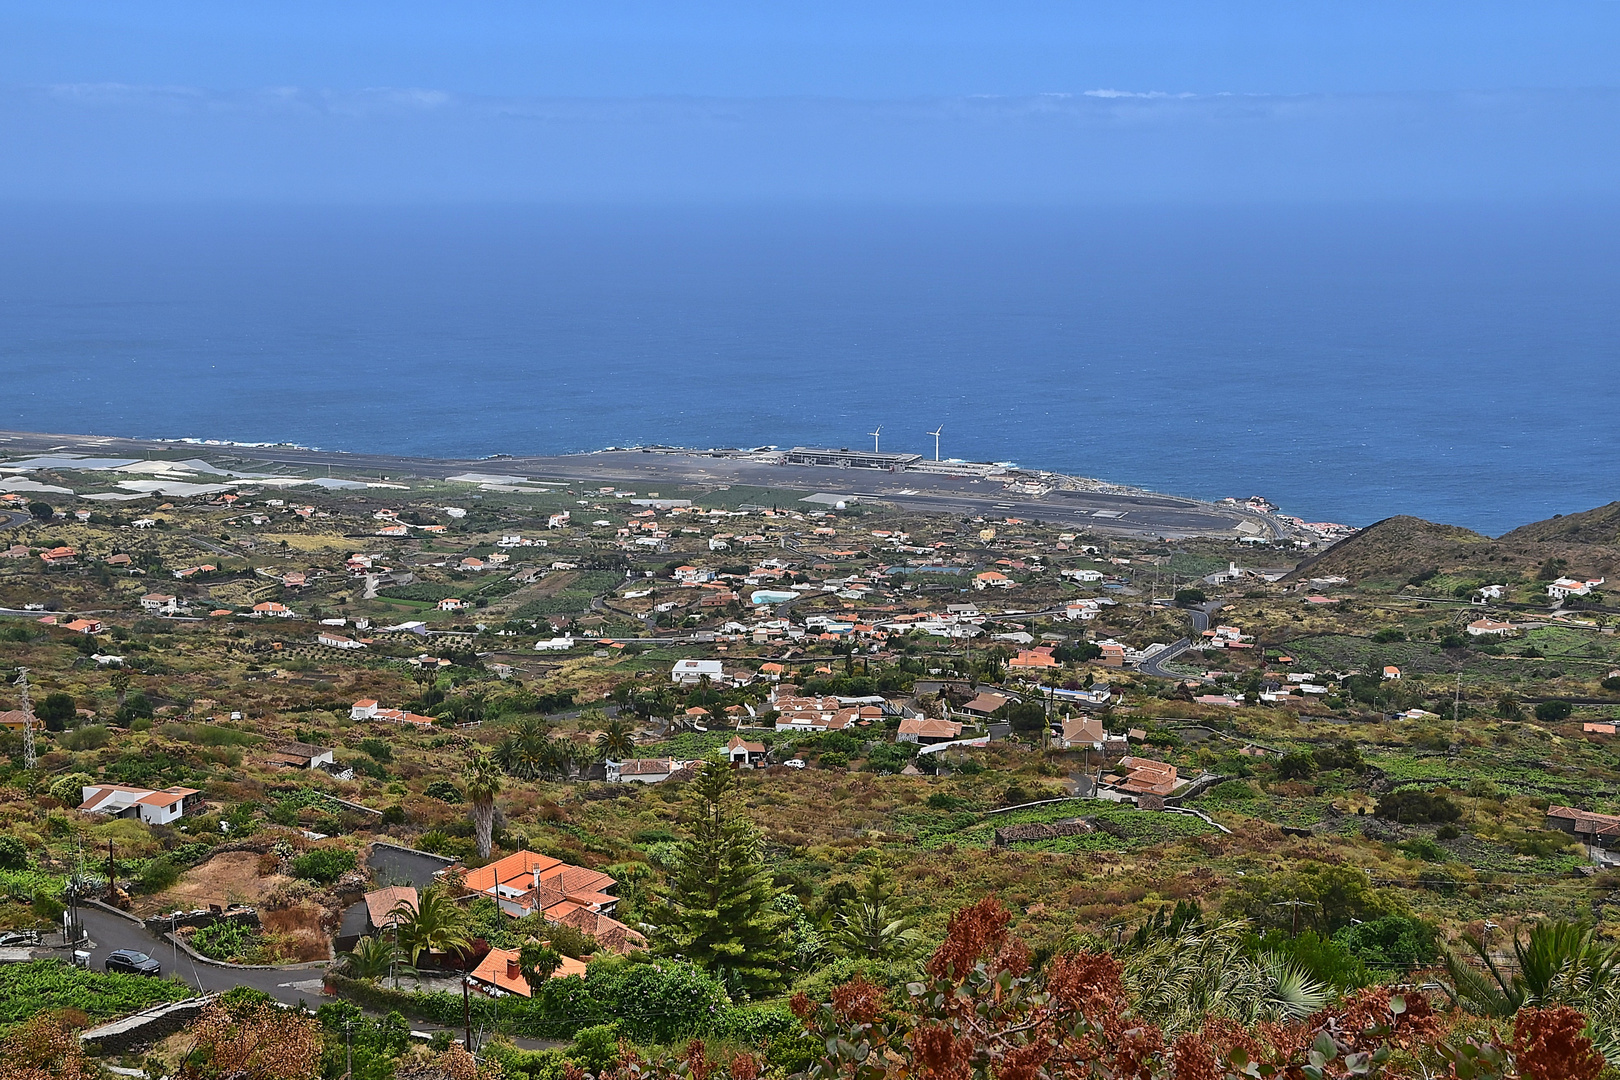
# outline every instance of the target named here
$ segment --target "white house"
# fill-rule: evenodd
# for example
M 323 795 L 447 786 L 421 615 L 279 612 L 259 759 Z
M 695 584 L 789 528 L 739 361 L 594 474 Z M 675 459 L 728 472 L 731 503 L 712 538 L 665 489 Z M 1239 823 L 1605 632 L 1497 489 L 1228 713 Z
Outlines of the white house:
M 179 610 L 179 602 L 177 597 L 154 592 L 142 596 L 140 602 L 145 611 L 156 614 L 176 614 Z
M 467 606 L 465 601 L 458 598 L 449 597 L 441 599 L 437 605 L 438 610 L 445 611 L 458 611 L 463 609 Z
M 766 754 L 766 748 L 762 742 L 747 742 L 739 736 L 734 736 L 727 745 L 726 752 L 730 765 L 743 768 L 751 768 L 764 762 Z
M 675 581 L 685 584 L 698 584 L 713 580 L 715 574 L 709 570 L 688 565 L 676 568 L 673 575 Z
M 534 647 L 536 651 L 566 651 L 574 647 L 574 640 L 571 635 L 537 641 Z
M 974 587 L 981 591 L 990 588 L 1011 588 L 1015 584 L 1012 579 L 996 571 L 988 571 L 976 575 L 973 581 Z
M 1592 591 L 1605 583 L 1605 578 L 1591 579 L 1584 581 L 1565 577 L 1561 577 L 1547 586 L 1547 595 L 1556 600 L 1562 600 L 1571 595 L 1580 596 L 1589 595 Z
M 319 645 L 346 650 L 361 649 L 366 647 L 363 643 L 331 631 L 324 631 L 317 635 L 316 641 Z
M 722 661 L 714 660 L 682 659 L 673 664 L 670 678 L 672 682 L 682 685 L 697 685 L 705 675 L 715 684 L 721 684 L 725 682 Z
M 1102 572 L 1094 569 L 1086 568 L 1065 568 L 1060 572 L 1060 576 L 1077 582 L 1100 582 L 1104 576 Z
M 1478 591 L 1479 596 L 1484 600 L 1502 601 L 1506 596 L 1507 592 L 1507 587 L 1502 584 L 1493 584 L 1482 587 Z
M 194 810 L 201 804 L 201 792 L 194 789 L 173 787 L 159 791 L 117 784 L 86 785 L 82 789 L 82 802 L 78 809 L 82 812 L 136 818 L 149 825 L 163 825 L 178 819 L 189 809 Z
M 668 779 L 677 767 L 673 761 L 666 759 L 633 759 L 617 763 L 611 760 L 605 762 L 607 781 L 617 783 L 658 783 Z
M 1100 720 L 1088 717 L 1082 717 L 1062 720 L 1061 731 L 1056 742 L 1061 749 L 1079 749 L 1102 750 L 1107 734 Z
M 1466 628 L 1469 635 L 1474 636 L 1511 636 L 1516 631 L 1512 623 L 1485 618 L 1481 618 L 1468 624 Z

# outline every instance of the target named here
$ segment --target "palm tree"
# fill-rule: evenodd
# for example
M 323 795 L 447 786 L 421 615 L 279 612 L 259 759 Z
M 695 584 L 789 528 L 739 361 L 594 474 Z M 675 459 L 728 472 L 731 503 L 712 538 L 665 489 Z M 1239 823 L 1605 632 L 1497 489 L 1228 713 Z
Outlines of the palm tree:
M 414 974 L 414 968 L 400 964 L 402 952 L 391 940 L 378 936 L 366 936 L 357 942 L 353 951 L 340 954 L 338 958 L 341 972 L 352 978 L 361 979 L 381 978 L 402 967 Z
M 480 858 L 488 859 L 491 853 L 495 799 L 502 789 L 501 770 L 494 758 L 486 753 L 480 752 L 468 760 L 463 771 L 463 785 L 474 827 L 476 845 Z
M 601 757 L 605 759 L 624 760 L 634 753 L 635 742 L 630 725 L 620 718 L 616 717 L 608 721 L 596 738 L 596 747 Z
M 834 919 L 832 941 L 837 950 L 852 958 L 886 960 L 905 958 L 917 952 L 922 943 L 914 918 L 897 910 L 894 904 L 897 894 L 888 884 L 888 879 L 881 869 L 875 868 L 857 895 L 846 901 Z
M 119 670 L 114 672 L 110 679 L 110 684 L 117 693 L 117 709 L 122 709 L 125 705 L 129 688 L 131 684 L 131 676 L 127 671 Z
M 562 954 L 550 946 L 532 938 L 520 947 L 519 966 L 521 974 L 532 990 L 537 989 L 553 976 L 556 970 L 561 966 Z
M 1229 1018 L 1243 1024 L 1300 1019 L 1319 1010 L 1329 999 L 1329 990 L 1276 953 L 1264 953 L 1252 959 L 1245 952 L 1242 922 L 1207 928 L 1199 922 L 1187 922 L 1178 932 L 1166 931 L 1150 935 L 1145 945 L 1125 953 L 1125 981 L 1141 1015 L 1157 1022 L 1169 1035 L 1199 1028 L 1209 1016 Z
M 496 749 L 496 758 L 501 767 L 510 775 L 527 780 L 540 779 L 546 774 L 552 754 L 550 732 L 545 722 L 537 717 L 525 717 L 519 721 Z
M 1512 945 L 1517 972 L 1505 975 L 1483 939 L 1467 933 L 1461 939 L 1484 969 L 1483 973 L 1448 950 L 1443 959 L 1451 985 L 1441 985 L 1451 1000 L 1486 1016 L 1508 1017 L 1523 1007 L 1554 1003 L 1578 1003 L 1620 987 L 1620 947 L 1604 945 L 1585 924 L 1558 920 L 1541 923 L 1532 928 L 1527 939 L 1514 938 Z
M 395 919 L 399 946 L 409 958 L 412 966 L 416 965 L 422 952 L 451 952 L 463 950 L 471 943 L 466 928 L 466 914 L 442 888 L 430 887 L 421 893 L 415 905 L 403 901 L 389 913 Z

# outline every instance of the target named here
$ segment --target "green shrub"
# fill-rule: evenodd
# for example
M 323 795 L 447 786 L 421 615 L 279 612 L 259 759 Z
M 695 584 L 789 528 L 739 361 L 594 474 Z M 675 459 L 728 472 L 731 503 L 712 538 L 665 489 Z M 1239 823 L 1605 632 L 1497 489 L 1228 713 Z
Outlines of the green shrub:
M 1401 844 L 1400 849 L 1410 857 L 1433 863 L 1444 862 L 1449 854 L 1434 840 L 1427 837 L 1420 836 L 1411 839 Z
M 451 804 L 458 804 L 462 802 L 462 794 L 459 788 L 449 780 L 439 780 L 428 784 L 424 790 L 424 795 Z
M 609 1022 L 584 1028 L 575 1034 L 572 1045 L 567 1049 L 567 1056 L 571 1061 L 593 1073 L 599 1074 L 616 1064 L 619 1059 L 619 1046 L 620 1034 L 616 1023 Z
M 0 870 L 10 871 L 25 870 L 28 864 L 28 855 L 26 846 L 19 838 L 9 836 L 0 836 Z
M 1414 789 L 1409 789 L 1386 794 L 1380 798 L 1375 809 L 1375 816 L 1404 824 L 1441 823 L 1457 821 L 1461 815 L 1460 807 L 1444 796 Z
M 1569 701 L 1561 699 L 1551 699 L 1539 703 L 1535 706 L 1534 713 L 1537 719 L 1545 723 L 1556 723 L 1568 719 L 1572 712 L 1573 706 Z
M 1390 914 L 1382 917 L 1346 927 L 1334 934 L 1333 940 L 1346 948 L 1370 967 L 1381 972 L 1403 972 L 1433 962 L 1438 956 L 1435 928 L 1414 915 Z
M 381 738 L 369 737 L 362 740 L 359 744 L 359 749 L 378 763 L 386 764 L 393 762 L 393 754 L 390 745 Z
M 139 877 L 139 888 L 146 893 L 159 893 L 171 888 L 179 879 L 181 870 L 169 857 L 161 856 L 148 860 Z
M 1374 979 L 1366 964 L 1345 945 L 1337 940 L 1324 938 L 1309 930 L 1301 932 L 1297 937 L 1280 930 L 1273 930 L 1261 937 L 1249 936 L 1250 953 L 1273 952 L 1287 959 L 1312 977 L 1343 992 L 1372 984 Z
M 330 884 L 346 873 L 355 869 L 357 864 L 355 852 L 342 848 L 328 847 L 313 849 L 297 856 L 291 862 L 290 867 L 294 876 L 322 884 Z

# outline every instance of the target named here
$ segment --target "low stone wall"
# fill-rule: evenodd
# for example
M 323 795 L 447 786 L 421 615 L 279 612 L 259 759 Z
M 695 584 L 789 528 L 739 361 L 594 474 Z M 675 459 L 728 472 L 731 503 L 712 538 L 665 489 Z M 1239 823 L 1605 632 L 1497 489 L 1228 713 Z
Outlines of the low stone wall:
M 220 912 L 205 910 L 183 912 L 176 915 L 155 915 L 145 918 L 144 923 L 149 932 L 161 936 L 172 929 L 185 928 L 199 928 L 213 925 L 220 922 L 238 923 L 256 930 L 260 928 L 260 920 L 255 908 L 238 908 Z
M 1081 819 L 1046 823 L 1017 824 L 997 829 L 994 834 L 995 847 L 1006 846 L 1013 843 L 1045 840 L 1068 836 L 1089 834 L 1097 830 L 1091 823 Z
M 148 1046 L 179 1031 L 195 1020 L 205 1008 L 216 1000 L 218 995 L 210 995 L 158 1006 L 119 1020 L 84 1031 L 80 1036 L 82 1042 L 92 1046 L 102 1053 L 123 1053 Z

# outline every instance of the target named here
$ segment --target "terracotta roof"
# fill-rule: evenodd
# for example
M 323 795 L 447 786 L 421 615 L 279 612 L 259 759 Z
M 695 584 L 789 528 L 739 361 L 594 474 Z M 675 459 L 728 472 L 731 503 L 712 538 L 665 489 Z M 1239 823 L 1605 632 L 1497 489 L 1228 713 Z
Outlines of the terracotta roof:
M 901 720 L 898 730 L 899 735 L 916 735 L 920 737 L 953 739 L 961 734 L 962 726 L 960 722 L 928 718 L 908 718 Z
M 471 978 L 474 982 L 522 997 L 531 997 L 531 988 L 518 969 L 520 951 L 505 949 L 492 949 L 472 973 Z M 581 961 L 565 955 L 551 977 L 556 978 L 585 975 L 586 965 Z
M 395 908 L 403 904 L 414 910 L 418 903 L 418 894 L 416 888 L 409 886 L 391 886 L 365 893 L 364 899 L 371 924 L 379 928 L 392 925 L 398 921 L 398 917 L 392 914 Z

